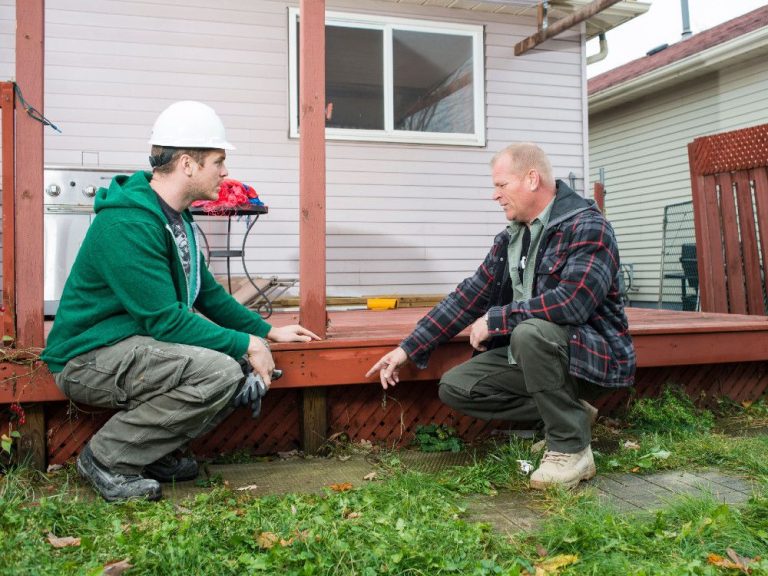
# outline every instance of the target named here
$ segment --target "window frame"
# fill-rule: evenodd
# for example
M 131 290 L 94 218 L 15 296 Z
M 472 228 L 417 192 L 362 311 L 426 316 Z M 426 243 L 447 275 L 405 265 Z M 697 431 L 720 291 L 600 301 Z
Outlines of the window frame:
M 333 26 L 380 30 L 383 34 L 383 48 L 384 130 L 374 130 L 326 127 L 325 134 L 327 140 L 339 140 L 475 146 L 481 147 L 486 146 L 485 119 L 484 34 L 484 27 L 480 25 L 428 21 L 373 15 L 355 14 L 343 12 L 326 11 L 325 26 Z M 393 29 L 426 33 L 452 34 L 472 38 L 473 104 L 474 133 L 447 133 L 394 130 L 393 42 L 392 35 Z M 298 38 L 295 26 L 300 13 L 299 8 L 291 7 L 288 14 L 289 64 L 289 138 L 299 138 L 298 113 Z

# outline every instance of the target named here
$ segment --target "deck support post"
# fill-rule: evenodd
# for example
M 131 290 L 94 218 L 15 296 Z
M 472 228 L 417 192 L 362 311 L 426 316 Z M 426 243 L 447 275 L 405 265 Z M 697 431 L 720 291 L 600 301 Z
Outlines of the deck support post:
M 326 162 L 325 139 L 325 0 L 301 0 L 299 43 L 300 73 L 299 84 L 300 162 L 299 241 L 300 245 L 299 280 L 300 306 L 299 316 L 301 324 L 322 338 L 326 336 L 327 317 L 326 308 Z M 325 388 L 306 388 L 302 395 L 302 445 L 305 452 L 316 452 L 325 441 L 327 430 L 327 406 Z
M 44 155 L 43 124 L 25 111 L 17 97 L 15 164 L 15 222 L 24 224 L 14 226 L 15 237 L 5 241 L 13 241 L 15 246 L 15 276 L 14 280 L 15 288 L 16 348 L 21 349 L 41 349 L 44 345 L 43 279 L 44 267 L 43 171 Z M 28 105 L 44 114 L 44 30 L 45 0 L 26 0 L 16 3 L 16 83 Z M 26 424 L 21 429 L 22 439 L 19 449 L 19 457 L 38 469 L 46 469 L 45 422 L 43 404 L 26 407 Z

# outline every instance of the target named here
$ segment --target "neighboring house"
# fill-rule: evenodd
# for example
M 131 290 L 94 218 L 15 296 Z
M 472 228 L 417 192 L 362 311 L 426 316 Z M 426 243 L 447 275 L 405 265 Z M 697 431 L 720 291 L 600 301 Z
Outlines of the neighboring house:
M 585 40 L 647 11 L 648 3 L 622 2 L 520 56 L 514 56 L 514 44 L 537 32 L 537 7 L 529 0 L 408 0 L 403 2 L 336 0 L 327 2 L 327 295 L 416 294 L 444 293 L 473 271 L 504 224 L 503 214 L 493 201 L 488 162 L 494 153 L 512 141 L 528 140 L 540 143 L 553 159 L 557 177 L 570 178 L 583 194 L 587 162 Z M 237 149 L 227 156 L 231 176 L 254 186 L 270 209 L 249 238 L 247 261 L 250 274 L 296 276 L 298 269 L 299 142 L 297 135 L 296 57 L 297 1 L 191 0 L 47 0 L 45 10 L 45 115 L 63 131 L 45 130 L 45 165 L 52 167 L 130 171 L 147 167 L 149 129 L 159 112 L 173 101 L 196 98 L 218 110 Z M 14 18 L 24 1 L 0 0 L 0 79 L 14 78 Z M 551 2 L 550 17 L 558 19 L 590 3 L 586 0 Z M 223 243 L 221 222 L 205 222 L 204 227 L 218 247 Z M 245 224 L 234 223 L 234 244 L 241 240 Z
M 589 80 L 589 128 L 590 182 L 598 181 L 602 172 L 606 189 L 606 212 L 617 233 L 623 263 L 632 265 L 634 276 L 630 296 L 633 306 L 655 306 L 659 303 L 662 274 L 682 273 L 680 236 L 686 232 L 672 222 L 666 239 L 667 253 L 662 255 L 664 207 L 691 201 L 691 191 L 687 146 L 694 138 L 768 122 L 768 10 L 765 6 Z M 663 294 L 673 290 L 679 279 L 666 278 Z M 685 215 L 670 208 L 671 220 Z M 664 307 L 675 305 L 665 296 Z M 689 208 L 687 218 L 693 218 Z

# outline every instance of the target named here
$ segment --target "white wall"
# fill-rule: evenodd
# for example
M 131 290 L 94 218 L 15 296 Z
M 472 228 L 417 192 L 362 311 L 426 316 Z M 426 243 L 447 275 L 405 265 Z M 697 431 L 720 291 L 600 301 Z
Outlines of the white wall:
M 254 185 L 271 210 L 257 225 L 249 242 L 248 267 L 251 274 L 289 276 L 298 275 L 298 140 L 288 138 L 288 62 L 287 9 L 290 4 L 281 0 L 220 0 L 214 4 L 201 0 L 46 0 L 45 114 L 64 131 L 62 135 L 46 129 L 45 165 L 120 167 L 128 170 L 146 166 L 148 132 L 158 112 L 177 99 L 199 99 L 211 105 L 222 115 L 230 139 L 239 148 L 227 157 L 231 176 Z M 551 155 L 558 178 L 576 173 L 579 191 L 584 188 L 584 73 L 581 35 L 572 31 L 519 58 L 514 56 L 514 44 L 534 31 L 535 21 L 511 16 L 371 1 L 328 1 L 328 10 L 385 14 L 394 16 L 485 25 L 487 148 L 328 141 L 327 146 L 328 295 L 415 294 L 445 293 L 476 268 L 505 220 L 492 199 L 488 162 L 494 153 L 513 140 L 538 141 Z M 0 0 L 1 76 L 13 75 L 13 1 Z M 206 224 L 215 244 L 223 244 L 223 223 Z M 235 223 L 233 242 L 239 245 L 246 223 Z M 223 272 L 223 263 L 215 263 L 217 273 Z
M 763 55 L 735 65 L 726 66 L 721 70 L 644 97 L 641 101 L 624 104 L 606 111 L 589 115 L 590 181 L 597 181 L 600 167 L 605 169 L 606 201 L 607 214 L 616 231 L 623 263 L 634 263 L 638 293 L 631 296 L 634 302 L 658 302 L 659 291 L 663 214 L 664 206 L 691 200 L 691 190 L 687 146 L 694 138 L 768 122 L 768 112 L 765 95 L 768 91 L 768 64 Z

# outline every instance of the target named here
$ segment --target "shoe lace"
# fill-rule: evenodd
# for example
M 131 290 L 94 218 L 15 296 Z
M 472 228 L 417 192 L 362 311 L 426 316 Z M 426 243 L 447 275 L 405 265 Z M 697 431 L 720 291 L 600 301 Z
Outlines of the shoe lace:
M 542 462 L 550 462 L 554 463 L 563 462 L 567 460 L 572 456 L 571 454 L 563 453 L 552 451 L 547 451 L 542 458 Z

